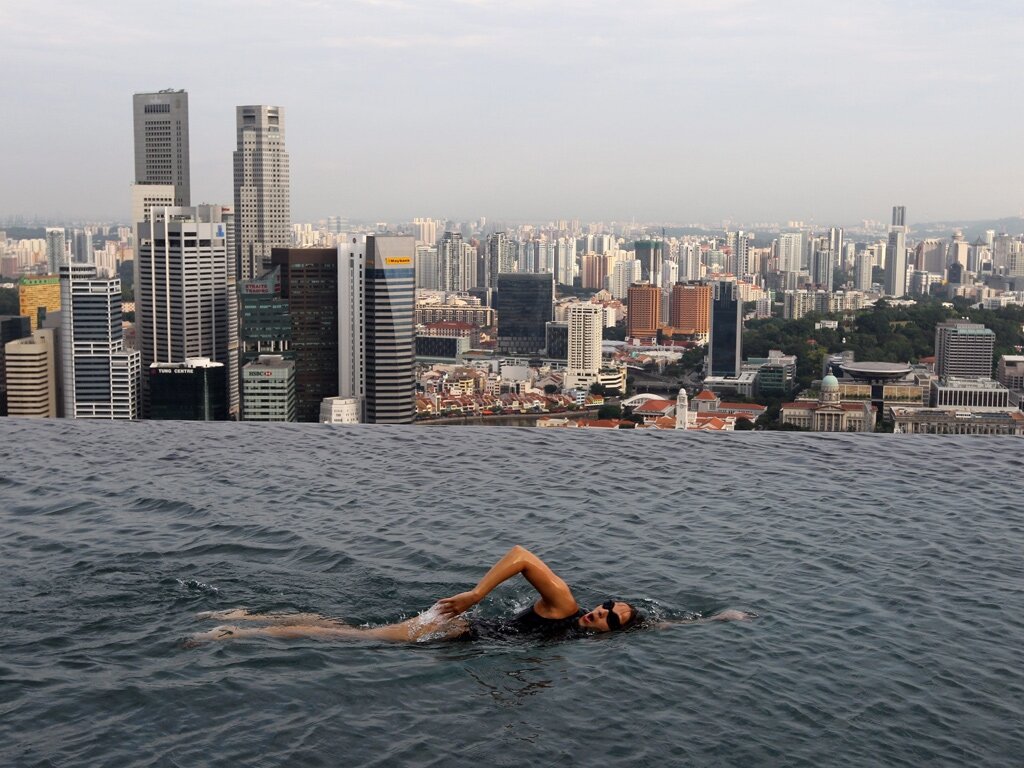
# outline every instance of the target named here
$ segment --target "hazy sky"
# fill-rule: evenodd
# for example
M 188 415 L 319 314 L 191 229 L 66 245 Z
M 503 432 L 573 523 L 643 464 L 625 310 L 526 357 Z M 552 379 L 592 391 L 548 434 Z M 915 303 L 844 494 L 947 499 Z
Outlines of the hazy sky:
M 906 204 L 910 221 L 1016 215 L 1024 208 L 1024 4 L 1018 0 L 636 0 L 581 2 L 574 0 L 182 0 L 161 4 L 122 0 L 2 0 L 0 12 L 0 214 L 128 218 L 132 159 L 131 93 L 176 87 L 190 92 L 192 201 L 230 202 L 235 105 L 261 103 L 285 106 L 294 220 L 310 220 L 332 214 L 377 220 L 421 216 L 523 220 L 561 218 L 689 222 L 731 218 L 746 221 L 801 219 L 823 223 L 887 218 L 891 204 Z

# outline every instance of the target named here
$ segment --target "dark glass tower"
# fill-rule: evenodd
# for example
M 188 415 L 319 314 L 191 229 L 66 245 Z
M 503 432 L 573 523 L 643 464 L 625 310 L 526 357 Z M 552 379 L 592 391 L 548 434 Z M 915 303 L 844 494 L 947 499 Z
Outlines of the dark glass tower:
M 661 269 L 663 260 L 663 240 L 639 240 L 634 243 L 635 258 L 641 262 L 641 281 L 649 282 L 653 285 L 660 284 Z
M 712 312 L 707 367 L 709 376 L 725 376 L 734 377 L 740 374 L 742 359 L 742 303 L 738 297 L 735 284 L 730 282 L 719 282 L 713 284 Z
M 531 355 L 539 353 L 546 346 L 546 324 L 553 319 L 554 282 L 551 273 L 529 274 L 498 274 L 496 308 L 498 316 L 498 352 L 502 354 Z
M 291 323 L 290 350 L 295 361 L 297 405 L 297 420 L 301 422 L 318 422 L 321 400 L 338 395 L 339 368 L 338 363 L 338 252 L 336 248 L 273 248 L 271 254 L 272 266 L 280 269 L 281 283 L 281 298 L 287 300 Z

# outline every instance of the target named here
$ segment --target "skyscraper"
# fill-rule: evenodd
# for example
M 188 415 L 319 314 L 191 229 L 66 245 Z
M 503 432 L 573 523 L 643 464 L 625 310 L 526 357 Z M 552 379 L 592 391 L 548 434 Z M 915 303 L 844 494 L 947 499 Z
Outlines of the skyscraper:
M 291 324 L 290 350 L 294 356 L 297 405 L 297 420 L 301 422 L 318 422 L 322 399 L 338 395 L 338 248 L 309 248 L 288 247 L 271 249 L 272 264 L 281 270 L 281 296 L 288 301 Z
M 281 283 L 280 268 L 276 267 L 258 278 L 239 281 L 237 285 L 240 315 L 241 366 L 266 354 L 279 355 L 290 359 L 291 321 L 288 301 L 281 296 Z
M 655 337 L 660 326 L 661 294 L 660 289 L 647 282 L 634 283 L 629 287 L 627 300 L 628 308 L 627 321 L 628 327 L 627 336 L 634 338 L 642 338 L 647 339 Z
M 634 247 L 635 258 L 641 263 L 641 273 L 640 280 L 656 285 L 661 276 L 661 265 L 663 258 L 663 240 L 635 240 Z
M 890 229 L 885 267 L 885 294 L 894 297 L 903 297 L 907 292 L 907 264 L 905 210 L 905 206 L 895 206 L 893 210 L 892 225 Z
M 731 258 L 733 273 L 738 276 L 748 275 L 752 272 L 750 260 L 750 253 L 749 249 L 750 237 L 748 233 L 741 231 L 727 233 L 727 244 L 731 251 Z
M 38 320 L 40 309 L 45 313 L 60 311 L 60 285 L 59 276 L 55 273 L 51 275 L 36 277 L 23 276 L 19 281 L 19 315 L 28 317 L 33 331 L 39 327 Z
M 553 276 L 549 273 L 518 273 L 514 274 L 499 274 L 495 306 L 498 316 L 498 352 L 502 354 L 523 355 L 534 355 L 544 348 L 546 343 L 546 333 L 545 324 L 553 319 L 553 307 L 554 289 Z
M 120 279 L 100 277 L 94 264 L 76 264 L 60 267 L 61 305 L 60 362 L 63 386 L 63 413 L 66 418 L 129 420 L 138 418 L 138 397 L 140 382 L 140 352 L 125 348 L 123 337 L 121 287 Z
M 32 332 L 31 336 L 8 342 L 5 347 L 6 382 L 9 416 L 56 418 L 58 398 L 56 366 L 56 334 L 53 328 L 41 328 Z
M 515 246 L 505 231 L 492 233 L 486 240 L 487 254 L 487 272 L 484 283 L 485 287 L 496 288 L 498 274 L 516 272 Z
M 7 343 L 30 336 L 32 331 L 28 316 L 17 316 L 1 315 L 0 320 L 0 417 L 7 416 L 6 373 L 6 354 L 5 350 Z
M 221 363 L 202 357 L 189 359 L 179 362 L 158 362 L 151 365 L 146 373 L 149 380 L 148 388 L 150 399 L 150 418 L 160 420 L 224 421 L 229 417 L 226 396 L 228 390 L 227 367 Z
M 338 323 L 339 397 L 346 401 L 354 399 L 356 406 L 356 422 L 365 422 L 365 380 L 366 358 L 365 317 L 366 236 L 348 236 L 338 247 Z M 418 245 L 417 253 L 424 247 Z
M 568 347 L 567 366 L 564 383 L 566 388 L 577 389 L 584 389 L 597 380 L 600 372 L 602 360 L 603 312 L 602 306 L 589 303 L 581 303 L 572 306 L 569 311 L 568 324 Z
M 370 235 L 366 240 L 365 309 L 364 316 L 365 338 L 365 420 L 370 423 L 409 424 L 415 420 L 414 379 L 415 348 L 414 331 L 415 281 L 415 239 L 407 236 Z
M 475 254 L 471 246 L 464 242 L 460 233 L 446 230 L 438 244 L 438 251 L 439 289 L 450 292 L 465 292 L 476 285 L 476 271 Z
M 296 406 L 294 361 L 286 359 L 279 355 L 262 355 L 243 366 L 243 421 L 290 422 L 296 421 Z
M 61 265 L 67 263 L 67 251 L 65 230 L 61 227 L 47 227 L 45 230 L 46 248 L 47 268 L 49 274 L 56 275 Z
M 290 178 L 289 157 L 285 149 L 284 108 L 275 106 L 251 105 L 236 107 L 236 132 L 237 148 L 233 155 L 234 179 L 236 274 L 244 280 L 260 275 L 269 265 L 272 247 L 287 247 L 290 242 Z
M 208 358 L 229 367 L 232 329 L 238 325 L 232 310 L 234 303 L 229 252 L 229 222 L 224 222 L 224 209 L 220 206 L 153 208 L 151 221 L 138 223 L 139 241 L 137 252 L 136 323 L 143 375 L 143 415 L 148 416 L 148 373 L 152 363 L 180 363 L 190 358 Z
M 135 165 L 135 184 L 174 185 L 174 206 L 190 206 L 190 176 L 188 94 L 183 90 L 168 89 L 153 93 L 138 93 L 133 96 Z
M 709 284 L 690 284 L 676 283 L 672 289 L 670 304 L 670 323 L 672 327 L 686 333 L 692 333 L 705 341 L 709 338 L 711 317 L 712 289 Z
M 722 281 L 713 284 L 713 293 L 710 338 L 707 349 L 707 370 L 709 376 L 722 376 L 735 377 L 740 375 L 742 360 L 742 303 L 739 298 L 735 283 Z
M 804 245 L 804 234 L 800 232 L 780 233 L 777 242 L 777 253 L 778 271 L 785 273 L 790 272 L 796 273 L 800 271 L 802 264 Z
M 983 325 L 974 323 L 964 319 L 958 319 L 937 324 L 935 338 L 936 374 L 942 378 L 953 376 L 990 378 L 992 374 L 995 333 Z

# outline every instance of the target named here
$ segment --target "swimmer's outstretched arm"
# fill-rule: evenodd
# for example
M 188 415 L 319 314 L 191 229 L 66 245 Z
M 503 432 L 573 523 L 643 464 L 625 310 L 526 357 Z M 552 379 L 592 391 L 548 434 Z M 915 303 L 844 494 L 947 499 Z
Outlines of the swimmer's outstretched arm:
M 705 616 L 666 621 L 655 624 L 656 628 L 667 628 L 682 624 L 704 624 L 716 621 L 747 621 L 757 618 L 757 614 L 733 609 L 727 609 L 714 614 L 710 616 Z
M 521 573 L 538 592 L 542 598 L 535 604 L 535 609 L 540 615 L 550 618 L 560 618 L 574 614 L 578 609 L 578 605 L 567 584 L 559 577 L 538 557 L 524 547 L 515 545 L 487 572 L 474 589 L 440 600 L 438 606 L 443 616 L 452 617 L 462 613 L 481 601 L 498 585 L 516 575 Z

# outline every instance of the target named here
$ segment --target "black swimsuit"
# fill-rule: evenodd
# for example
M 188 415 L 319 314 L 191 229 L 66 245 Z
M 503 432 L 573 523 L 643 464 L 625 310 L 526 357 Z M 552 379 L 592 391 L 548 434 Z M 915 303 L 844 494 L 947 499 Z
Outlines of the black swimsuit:
M 548 618 L 538 615 L 532 605 L 510 619 L 495 620 L 479 619 L 470 620 L 468 630 L 462 637 L 467 639 L 500 638 L 528 635 L 541 637 L 547 639 L 560 638 L 581 633 L 577 620 L 586 613 L 580 608 L 576 613 L 570 616 L 558 619 Z

